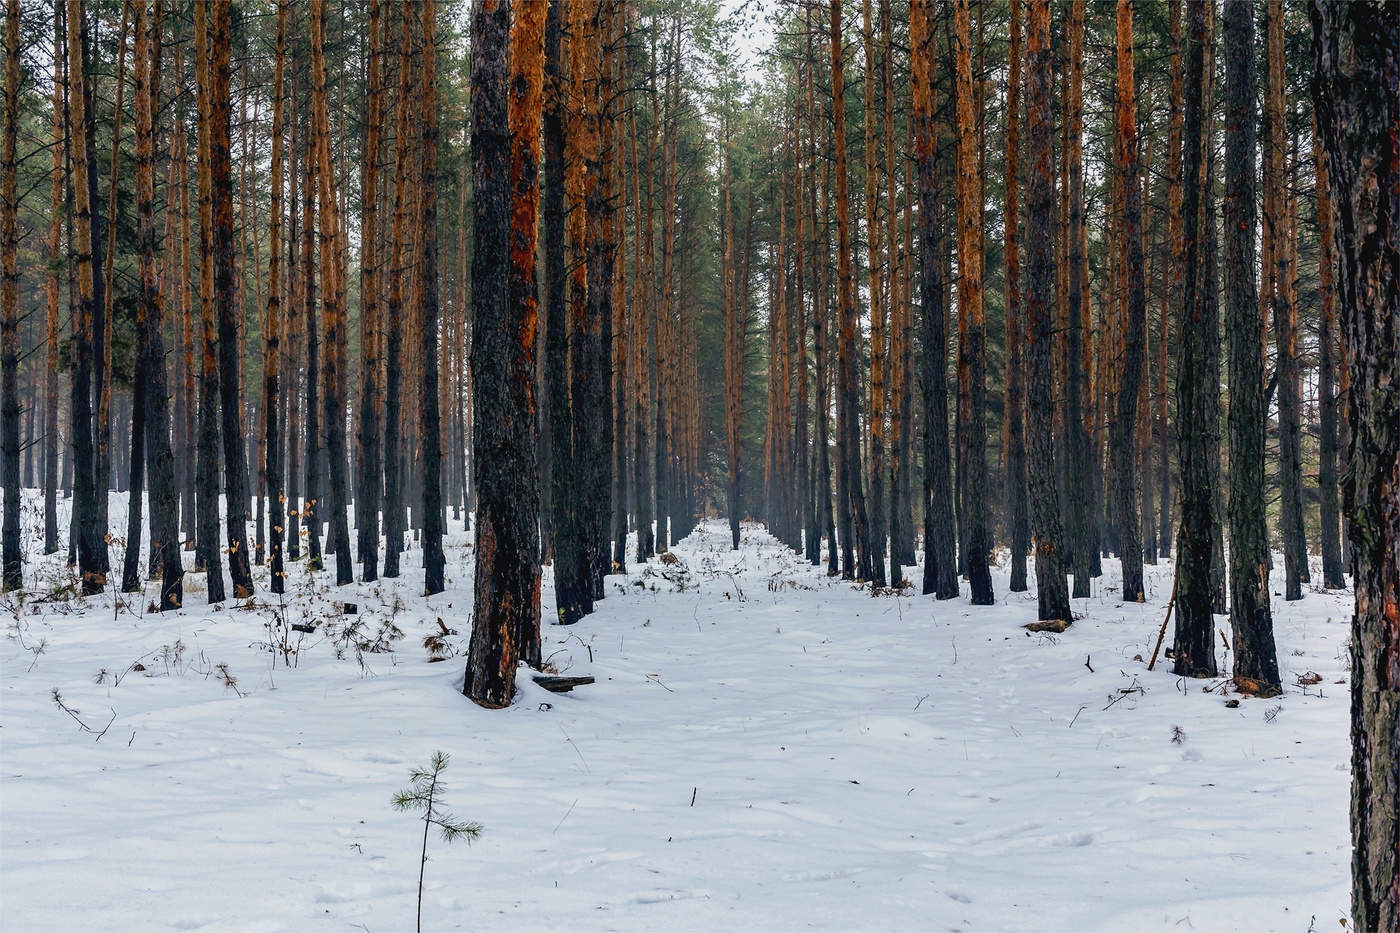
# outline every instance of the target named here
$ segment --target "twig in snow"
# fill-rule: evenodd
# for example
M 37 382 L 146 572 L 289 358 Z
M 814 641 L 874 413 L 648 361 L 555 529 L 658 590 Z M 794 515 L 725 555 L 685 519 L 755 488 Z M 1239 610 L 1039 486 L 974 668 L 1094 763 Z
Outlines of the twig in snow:
M 1069 728 L 1072 728 L 1079 715 L 1088 707 L 1081 705 L 1069 724 Z
M 587 764 L 578 747 L 563 729 L 560 725 L 560 730 L 566 740 L 573 748 L 576 754 L 580 759 L 587 773 L 591 773 L 591 770 Z
M 557 830 L 561 827 L 563 823 L 572 812 L 578 801 L 576 798 L 554 829 L 551 834 L 557 833 Z
M 914 708 L 914 711 L 917 711 L 921 705 L 923 701 L 927 699 L 931 695 L 926 694 L 919 697 Z
M 116 717 L 115 709 L 111 709 L 112 715 L 107 724 L 99 731 L 95 730 L 81 719 L 79 715 L 79 710 L 70 707 L 64 703 L 58 688 L 53 688 L 51 696 L 56 705 L 73 719 L 85 733 L 95 735 L 95 741 L 99 741 L 107 732 Z
M 1091 656 L 1088 654 L 1086 654 L 1085 666 L 1091 673 L 1095 672 L 1094 667 L 1093 669 L 1090 662 Z

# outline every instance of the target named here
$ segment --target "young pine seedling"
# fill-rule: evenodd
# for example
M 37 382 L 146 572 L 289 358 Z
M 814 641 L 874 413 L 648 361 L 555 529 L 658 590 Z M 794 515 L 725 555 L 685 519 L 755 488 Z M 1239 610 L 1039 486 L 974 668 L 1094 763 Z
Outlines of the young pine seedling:
M 425 865 L 428 860 L 427 849 L 430 830 L 436 825 L 444 842 L 450 843 L 464 838 L 469 844 L 480 836 L 483 827 L 477 822 L 459 820 L 442 808 L 442 797 L 446 789 L 440 775 L 448 766 L 450 758 L 444 753 L 436 750 L 427 769 L 415 768 L 410 772 L 411 785 L 395 794 L 393 801 L 394 808 L 400 811 L 419 812 L 424 823 L 417 897 L 417 930 L 421 933 L 421 916 Z

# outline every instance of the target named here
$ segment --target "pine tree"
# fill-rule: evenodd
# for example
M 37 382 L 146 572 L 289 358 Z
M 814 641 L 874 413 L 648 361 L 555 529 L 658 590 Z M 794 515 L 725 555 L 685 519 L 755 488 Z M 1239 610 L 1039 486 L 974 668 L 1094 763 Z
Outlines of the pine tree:
M 1027 263 L 1026 294 L 1028 389 L 1029 479 L 1039 619 L 1072 621 L 1063 558 L 1062 533 L 1056 487 L 1052 430 L 1053 378 L 1051 366 L 1052 314 L 1055 276 L 1052 231 L 1053 171 L 1053 140 L 1049 22 L 1049 0 L 1030 0 L 1028 7 L 1027 52 L 1027 118 L 1029 168 L 1027 190 Z
M 1375 493 L 1400 467 L 1400 398 L 1393 390 L 1400 381 L 1400 355 L 1396 355 L 1396 322 L 1400 320 L 1400 241 L 1397 237 L 1394 196 L 1375 196 L 1400 187 L 1400 153 L 1394 128 L 1400 121 L 1400 91 L 1395 80 L 1395 63 L 1400 50 L 1400 26 L 1387 3 L 1328 4 L 1317 0 L 1308 6 L 1313 30 L 1313 101 L 1327 154 L 1331 197 L 1336 219 L 1337 295 L 1353 390 L 1348 402 L 1352 437 L 1343 494 L 1349 516 L 1355 608 L 1352 624 L 1352 921 L 1355 929 L 1390 929 L 1400 925 L 1400 864 L 1395 851 L 1400 764 L 1392 741 L 1397 729 L 1396 676 L 1392 659 L 1399 648 L 1394 620 L 1400 612 L 1400 516 L 1393 497 Z
M 1133 40 L 1133 0 L 1117 0 L 1116 154 L 1123 204 L 1121 227 L 1124 257 L 1126 316 L 1123 338 L 1123 356 L 1116 415 L 1112 425 L 1110 444 L 1113 452 L 1118 548 L 1123 577 L 1122 598 L 1126 601 L 1144 601 L 1141 529 L 1139 524 L 1136 459 L 1137 447 L 1136 434 L 1145 348 L 1146 291 L 1142 234 L 1142 186 L 1139 178 Z
M 281 360 L 282 319 L 283 315 L 280 284 L 282 249 L 284 166 L 284 81 L 289 0 L 278 0 L 274 73 L 269 237 L 268 296 L 264 321 L 265 341 L 263 407 L 267 411 L 263 466 L 270 507 L 269 523 L 270 589 L 275 595 L 285 592 L 284 527 L 287 496 L 284 482 L 281 419 L 276 413 L 282 409 Z M 371 236 L 367 227 L 366 237 Z
M 859 316 L 852 265 L 854 248 L 851 242 L 844 80 L 844 49 L 842 41 L 841 0 L 830 0 L 830 31 L 832 107 L 835 144 L 834 149 L 835 193 L 837 216 L 838 332 L 838 511 L 842 516 L 842 574 L 844 578 L 870 580 L 874 576 L 870 528 L 863 489 L 859 437 L 859 368 L 856 342 Z
M 510 212 L 508 288 L 511 310 L 525 321 L 537 322 L 539 305 L 536 277 L 536 223 L 540 200 L 539 169 L 544 65 L 548 5 L 526 3 L 517 8 L 511 30 L 512 49 L 507 116 L 510 139 Z M 534 668 L 540 665 L 540 639 L 539 614 L 520 613 L 515 617 L 520 626 L 513 637 L 519 659 Z
M 1214 530 L 1217 520 L 1209 459 L 1215 451 L 1207 431 L 1207 395 L 1216 389 L 1208 384 L 1207 342 L 1216 338 L 1207 328 L 1206 295 L 1212 281 L 1199 266 L 1206 251 L 1202 206 L 1207 146 L 1205 104 L 1205 60 L 1209 34 L 1207 27 L 1208 3 L 1188 3 L 1188 37 L 1183 139 L 1183 243 L 1184 283 L 1178 307 L 1177 413 L 1178 459 L 1181 491 L 1176 573 L 1174 673 L 1187 677 L 1214 677 L 1217 671 L 1214 643 L 1213 596 L 1211 582 Z
M 68 94 L 68 130 L 73 142 L 71 149 L 71 174 L 74 205 L 73 230 L 76 313 L 73 317 L 74 351 L 71 406 L 74 470 L 74 494 L 73 513 L 76 530 L 76 550 L 84 595 L 100 594 L 106 587 L 106 548 L 97 500 L 106 498 L 106 486 L 98 487 L 91 402 L 95 353 L 93 343 L 96 304 L 92 229 L 93 169 L 87 148 L 74 132 L 86 125 L 87 101 L 82 87 L 86 58 L 81 26 L 84 17 L 82 0 L 67 0 Z
M 922 590 L 944 600 L 958 595 L 947 406 L 946 363 L 947 344 L 942 275 L 942 232 L 939 225 L 937 143 L 934 115 L 932 62 L 936 59 L 936 45 L 931 14 L 936 10 L 931 0 L 912 0 L 910 13 L 911 95 L 920 233 L 920 300 L 923 420 L 925 557 Z
M 968 0 L 954 0 L 957 163 L 958 305 L 960 339 L 958 359 L 960 420 L 967 428 L 961 444 L 966 456 L 967 475 L 959 479 L 965 493 L 963 524 L 969 534 L 964 544 L 972 605 L 991 605 L 994 601 L 988 559 L 990 548 L 985 498 L 986 474 L 985 385 L 985 324 L 982 289 L 983 268 L 981 190 L 977 146 L 977 122 L 973 84 Z M 1037 522 L 1040 531 L 1047 532 L 1049 527 Z
M 19 35 L 21 11 L 18 0 L 7 0 L 5 23 L 5 62 L 4 111 L 0 121 L 0 268 L 0 376 L 0 446 L 4 449 L 0 463 L 0 484 L 4 490 L 3 547 L 0 551 L 0 591 L 23 588 L 20 534 L 21 491 L 20 482 L 20 408 L 18 386 L 20 334 L 17 216 L 18 209 L 17 160 L 16 154 L 19 116 Z
M 1264 448 L 1267 411 L 1264 397 L 1261 322 L 1257 313 L 1255 271 L 1256 206 L 1255 201 L 1255 96 L 1253 7 L 1248 4 L 1225 4 L 1222 24 L 1226 67 L 1225 258 L 1226 327 L 1229 350 L 1229 541 L 1230 618 L 1233 633 L 1235 684 L 1243 692 L 1269 696 L 1281 692 L 1270 605 L 1267 531 L 1265 521 Z
M 509 3 L 484 0 L 473 8 L 471 49 L 474 262 L 472 266 L 474 463 L 492 465 L 478 473 L 474 623 L 463 692 L 481 706 L 507 707 L 513 698 L 519 631 L 538 631 L 540 586 L 534 444 L 528 426 L 534 422 L 535 329 L 538 323 L 527 307 L 511 302 L 508 285 L 511 200 L 508 176 L 499 170 L 508 160 L 507 83 Z M 539 5 L 522 5 L 522 20 L 545 14 Z
M 146 0 L 133 0 L 136 34 L 133 97 L 136 138 L 136 193 L 139 227 L 141 289 L 137 314 L 139 370 L 145 387 L 133 420 L 132 473 L 142 446 L 149 460 L 148 478 L 150 509 L 151 553 L 158 556 L 162 577 L 160 608 L 165 611 L 181 608 L 183 601 L 183 570 L 179 544 L 179 501 L 170 436 L 170 418 L 162 324 L 164 301 L 157 275 L 155 209 L 155 136 L 154 117 L 159 111 L 159 77 L 161 73 L 162 13 L 158 3 L 153 17 L 148 17 Z M 140 491 L 133 477 L 131 491 L 134 506 Z M 128 555 L 138 549 L 128 540 Z
M 421 338 L 422 370 L 421 435 L 423 464 L 422 535 L 426 595 L 441 593 L 445 587 L 445 556 L 442 543 L 445 519 L 441 471 L 441 417 L 439 389 L 438 329 L 439 325 L 438 268 L 437 165 L 438 134 L 435 53 L 437 29 L 435 0 L 424 0 L 421 8 L 423 56 L 421 74 L 422 137 L 421 194 L 422 255 L 419 271 L 422 307 Z M 523 643 L 522 655 L 527 662 L 538 663 Z M 537 319 L 537 302 L 534 307 L 523 313 L 533 321 Z M 349 562 L 347 532 L 344 559 Z M 343 441 L 343 416 L 338 431 Z M 342 507 L 336 515 L 343 521 L 344 511 Z M 532 138 L 539 139 L 537 125 Z

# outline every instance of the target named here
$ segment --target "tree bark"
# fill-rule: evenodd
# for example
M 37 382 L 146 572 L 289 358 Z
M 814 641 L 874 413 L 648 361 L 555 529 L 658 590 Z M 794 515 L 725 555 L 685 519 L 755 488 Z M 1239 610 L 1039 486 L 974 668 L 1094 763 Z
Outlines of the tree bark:
M 1205 249 L 1201 206 L 1206 145 L 1204 75 L 1208 37 L 1205 3 L 1188 3 L 1187 85 L 1184 98 L 1183 237 L 1184 283 L 1178 311 L 1177 409 L 1179 474 L 1181 482 L 1180 519 L 1177 543 L 1174 674 L 1192 677 L 1216 676 L 1211 572 L 1214 529 L 1217 519 L 1209 458 L 1215 454 L 1207 426 L 1207 394 L 1216 389 L 1208 385 L 1206 341 L 1217 339 L 1207 328 L 1206 297 L 1200 293 L 1211 286 L 1198 267 Z
M 1055 286 L 1053 243 L 1053 199 L 1054 195 L 1053 134 L 1051 88 L 1052 73 L 1049 27 L 1049 0 L 1029 0 L 1027 40 L 1027 100 L 1029 165 L 1027 200 L 1027 353 L 1029 368 L 1028 398 L 1029 478 L 1038 603 L 1038 619 L 1072 621 L 1062 545 L 1062 531 L 1056 485 L 1053 431 L 1052 317 Z
M 1117 0 L 1116 154 L 1123 201 L 1121 232 L 1125 256 L 1126 319 L 1123 336 L 1123 354 L 1115 420 L 1111 426 L 1115 480 L 1118 551 L 1122 570 L 1122 600 L 1137 602 L 1144 601 L 1141 531 L 1138 508 L 1136 457 L 1136 432 L 1144 355 L 1146 304 L 1144 261 L 1142 241 L 1142 191 L 1138 167 L 1133 29 L 1133 0 Z
M 71 144 L 71 171 L 74 200 L 73 255 L 76 283 L 76 313 L 73 319 L 74 351 L 71 406 L 74 468 L 74 499 L 73 508 L 78 564 L 85 596 L 103 592 L 106 585 L 106 548 L 97 499 L 106 497 L 105 486 L 98 488 L 91 402 L 94 369 L 95 277 L 92 228 L 92 166 L 86 144 L 75 134 L 86 125 L 86 95 L 83 89 L 86 53 L 82 37 L 83 0 L 67 0 L 68 92 L 68 122 Z
M 18 386 L 20 333 L 17 215 L 18 207 L 16 150 L 18 133 L 20 0 L 7 0 L 5 20 L 5 46 L 4 111 L 0 129 L 0 447 L 4 448 L 0 462 L 0 484 L 4 489 L 3 544 L 0 548 L 0 592 L 21 589 L 23 584 L 20 532 L 21 493 L 20 480 L 20 408 Z
M 445 519 L 441 471 L 442 459 L 438 340 L 439 312 L 437 210 L 437 157 L 438 135 L 435 48 L 437 29 L 435 0 L 424 0 L 421 8 L 423 52 L 421 81 L 422 141 L 420 194 L 423 247 L 419 272 L 422 298 L 421 349 L 422 356 L 421 415 L 423 469 L 423 490 L 422 539 L 426 594 L 432 596 L 445 590 L 445 556 L 442 543 Z M 519 643 L 526 663 L 538 664 L 537 649 L 532 657 L 528 643 Z M 537 301 L 521 312 L 533 322 L 537 320 Z M 538 124 L 531 138 L 537 147 Z M 338 431 L 343 440 L 343 414 Z M 522 21 L 530 17 L 522 5 Z M 524 57 L 524 49 L 517 49 L 517 57 Z M 345 560 L 349 562 L 347 534 Z M 343 520 L 343 508 L 338 510 L 338 518 Z
M 1255 121 L 1254 14 L 1251 4 L 1231 3 L 1224 5 L 1223 32 L 1226 73 L 1226 139 L 1224 184 L 1225 280 L 1230 397 L 1229 417 L 1229 558 L 1230 618 L 1233 635 L 1235 684 L 1241 692 L 1267 696 L 1277 695 L 1281 690 L 1271 617 L 1264 478 L 1265 438 L 1267 411 L 1264 395 L 1261 323 L 1257 310 L 1255 169 L 1256 153 Z
M 1353 390 L 1348 405 L 1352 435 L 1343 494 L 1350 525 L 1355 604 L 1352 626 L 1352 918 L 1355 929 L 1393 929 L 1400 925 L 1400 822 L 1397 818 L 1396 788 L 1400 786 L 1400 759 L 1396 743 L 1400 703 L 1400 500 L 1394 493 L 1400 466 L 1400 363 L 1400 251 L 1395 190 L 1400 186 L 1400 146 L 1394 128 L 1400 124 L 1400 86 L 1395 65 L 1400 52 L 1400 27 L 1387 3 L 1331 4 L 1315 0 L 1308 6 L 1313 29 L 1313 98 L 1328 159 L 1338 262 L 1337 295 Z
M 919 203 L 920 316 L 922 349 L 921 366 L 924 471 L 923 490 L 924 549 L 925 553 L 922 592 L 944 600 L 958 595 L 950 455 L 948 443 L 946 319 L 942 275 L 942 232 L 939 224 L 937 146 L 933 97 L 934 87 L 932 65 L 936 58 L 936 40 L 931 19 L 937 9 L 930 0 L 911 0 L 910 21 L 912 118 L 914 125 L 914 155 Z
M 1312 145 L 1315 171 L 1316 212 L 1319 244 L 1318 287 L 1320 308 L 1318 357 L 1319 457 L 1319 488 L 1323 585 L 1329 588 L 1343 588 L 1345 584 L 1341 544 L 1337 461 L 1338 453 L 1338 402 L 1335 377 L 1337 351 L 1335 275 L 1336 261 L 1332 203 L 1326 153 L 1314 116 Z
M 513 313 L 530 322 L 530 346 L 535 347 L 534 331 L 539 305 L 535 272 L 536 252 L 536 225 L 540 199 L 539 172 L 542 93 L 548 5 L 539 3 L 524 3 L 516 8 L 511 30 L 511 49 L 508 113 L 508 126 L 511 143 L 510 162 L 509 301 Z M 513 637 L 519 658 L 532 668 L 540 665 L 540 638 L 539 617 L 537 613 L 516 615 L 516 620 L 522 624 Z
M 157 274 L 155 210 L 154 117 L 159 111 L 159 87 L 162 15 L 159 5 L 149 21 L 146 0 L 134 0 L 136 34 L 133 97 L 136 138 L 136 191 L 140 261 L 140 298 L 137 311 L 138 364 L 145 390 L 133 419 L 132 484 L 133 506 L 139 495 L 135 465 L 143 443 L 149 464 L 148 477 L 152 555 L 158 555 L 162 577 L 160 606 L 161 611 L 180 609 L 183 601 L 183 570 L 179 542 L 179 500 L 171 441 L 162 321 L 164 300 Z
M 968 0 L 956 0 L 954 7 L 956 50 L 955 58 L 957 147 L 958 283 L 958 305 L 960 337 L 958 365 L 960 388 L 960 404 L 965 404 L 966 436 L 961 439 L 966 455 L 967 473 L 962 482 L 965 494 L 966 555 L 972 605 L 990 605 L 995 603 L 987 557 L 990 547 L 986 507 L 985 348 L 985 320 L 983 308 L 983 255 L 980 231 L 982 220 L 972 68 Z M 1040 524 L 1040 531 L 1048 534 L 1052 529 Z
M 463 692 L 478 704 L 496 709 L 510 705 L 513 696 L 520 630 L 538 630 L 540 585 L 537 520 L 538 507 L 532 427 L 535 417 L 534 382 L 536 320 L 528 308 L 510 301 L 508 247 L 511 216 L 509 178 L 499 168 L 508 163 L 507 56 L 510 4 L 501 0 L 478 0 L 473 9 L 471 53 L 474 260 L 472 270 L 473 332 L 474 462 L 479 465 L 474 620 Z

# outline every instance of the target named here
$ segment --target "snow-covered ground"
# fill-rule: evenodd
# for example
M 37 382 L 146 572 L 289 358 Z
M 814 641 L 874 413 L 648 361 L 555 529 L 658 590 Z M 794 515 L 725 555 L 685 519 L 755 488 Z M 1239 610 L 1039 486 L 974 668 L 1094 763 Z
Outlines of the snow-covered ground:
M 545 654 L 561 672 L 594 674 L 597 684 L 555 696 L 522 677 L 519 699 L 508 711 L 483 711 L 461 697 L 462 657 L 431 664 L 422 639 L 444 624 L 459 655 L 470 633 L 471 536 L 450 523 L 447 593 L 425 600 L 416 548 L 401 579 L 336 589 L 333 574 L 292 567 L 284 606 L 267 592 L 265 567 L 253 602 L 205 606 L 202 576 L 187 576 L 186 609 L 167 617 L 145 610 L 156 594 L 77 601 L 55 591 L 69 579 L 60 559 L 34 557 L 25 569 L 34 589 L 22 603 L 5 596 L 0 705 L 0 928 L 7 930 L 405 930 L 413 926 L 422 824 L 390 807 L 391 797 L 437 749 L 449 753 L 447 807 L 485 826 L 475 845 L 430 843 L 423 916 L 424 929 L 1075 929 L 1337 929 L 1349 906 L 1347 638 L 1350 594 L 1310 591 L 1300 603 L 1273 602 L 1286 696 L 1229 706 L 1220 686 L 1145 670 L 1170 590 L 1170 566 L 1148 567 L 1146 605 L 1120 603 L 1113 561 L 1066 634 L 1033 634 L 1034 594 L 1008 594 L 1006 569 L 995 571 L 996 607 L 870 592 L 826 577 L 754 525 L 731 552 L 726 525 L 711 522 L 673 549 L 678 563 L 652 562 L 611 578 L 597 613 L 571 628 L 546 625 Z M 1228 620 L 1220 617 L 1220 665 L 1229 671 Z M 106 732 L 97 740 L 54 702 L 54 690 L 90 729 Z M 125 498 L 113 497 L 113 527 L 124 526 Z M 554 618 L 549 572 L 545 571 L 544 619 Z M 353 617 L 333 604 L 357 602 Z

